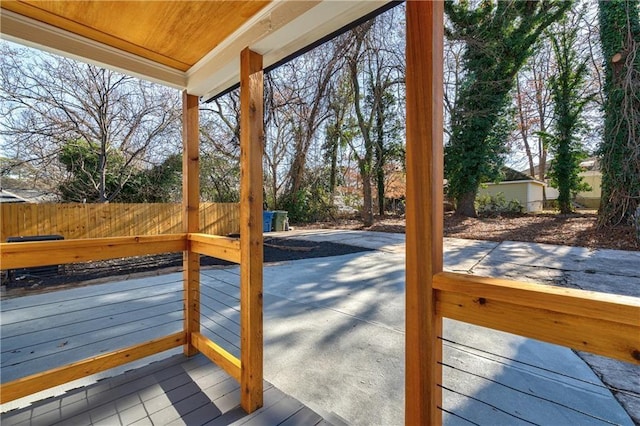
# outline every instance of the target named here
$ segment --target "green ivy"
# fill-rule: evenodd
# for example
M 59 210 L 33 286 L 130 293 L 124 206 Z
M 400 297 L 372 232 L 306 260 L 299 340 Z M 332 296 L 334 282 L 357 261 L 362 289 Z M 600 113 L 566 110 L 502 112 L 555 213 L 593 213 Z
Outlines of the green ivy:
M 507 149 L 504 129 L 501 125 L 511 99 L 510 92 L 514 86 L 515 76 L 526 60 L 532 53 L 532 47 L 543 31 L 562 16 L 573 2 L 547 0 L 534 2 L 514 1 L 450 1 L 444 2 L 449 24 L 446 30 L 448 38 L 466 42 L 466 47 L 463 57 L 464 77 L 456 95 L 454 108 L 451 115 L 451 136 L 445 148 L 445 175 L 448 180 L 448 195 L 456 200 L 456 213 L 475 217 L 474 201 L 480 183 L 484 180 L 494 180 L 502 166 Z
M 552 186 L 558 188 L 558 206 L 561 213 L 566 214 L 573 211 L 572 201 L 577 192 L 591 189 L 582 179 L 580 175 L 580 162 L 588 156 L 581 143 L 580 136 L 587 126 L 582 116 L 585 106 L 592 100 L 593 96 L 584 94 L 586 90 L 587 64 L 588 58 L 580 55 L 575 49 L 578 36 L 578 27 L 565 19 L 549 34 L 557 66 L 556 72 L 551 78 L 549 82 L 554 111 L 553 118 L 553 133 L 547 136 L 550 152 L 553 156 L 549 171 L 550 182 Z
M 605 81 L 604 89 L 605 95 L 604 113 L 605 117 L 603 140 L 598 152 L 602 174 L 602 195 L 599 213 L 599 226 L 613 225 L 630 221 L 635 210 L 640 203 L 640 47 L 640 3 L 632 0 L 599 1 L 600 36 L 604 59 Z M 619 60 L 614 63 L 613 57 L 620 54 Z

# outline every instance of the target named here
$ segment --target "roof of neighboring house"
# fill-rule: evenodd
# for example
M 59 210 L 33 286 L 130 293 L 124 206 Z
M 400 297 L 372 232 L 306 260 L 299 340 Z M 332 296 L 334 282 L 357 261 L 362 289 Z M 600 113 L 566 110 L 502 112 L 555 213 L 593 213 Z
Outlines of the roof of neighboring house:
M 531 181 L 541 182 L 539 180 L 523 172 L 518 171 L 509 167 L 503 166 L 501 170 L 503 177 L 501 181 L 496 183 L 508 182 Z M 497 182 L 486 182 L 490 184 Z
M 17 195 L 10 192 L 4 190 L 0 190 L 0 203 L 24 203 L 28 202 L 27 200 Z
M 534 176 L 539 176 L 540 172 L 540 165 L 536 163 L 533 170 Z M 545 178 L 550 166 L 551 162 L 550 160 L 545 163 Z M 530 171 L 528 167 L 526 169 L 519 171 L 522 173 L 529 175 Z
M 9 190 L 5 189 L 0 189 L 0 203 L 40 203 L 53 202 L 57 201 L 56 195 L 47 193 L 33 189 L 15 189 L 13 188 Z
M 588 158 L 584 160 L 580 163 L 580 167 L 585 170 L 594 171 L 600 171 L 599 159 L 594 156 Z M 545 163 L 545 175 L 549 171 L 551 163 L 551 159 Z M 536 164 L 534 167 L 534 173 L 537 177 L 539 174 L 540 165 Z M 521 173 L 529 173 L 529 168 L 526 169 L 522 170 L 521 169 Z
M 582 169 L 590 171 L 600 171 L 600 167 L 599 160 L 597 157 L 589 157 L 580 163 L 579 165 Z
M 522 181 L 537 180 L 529 175 L 525 173 L 517 171 L 511 168 L 504 166 L 506 167 L 502 167 L 502 172 L 504 177 L 503 181 Z

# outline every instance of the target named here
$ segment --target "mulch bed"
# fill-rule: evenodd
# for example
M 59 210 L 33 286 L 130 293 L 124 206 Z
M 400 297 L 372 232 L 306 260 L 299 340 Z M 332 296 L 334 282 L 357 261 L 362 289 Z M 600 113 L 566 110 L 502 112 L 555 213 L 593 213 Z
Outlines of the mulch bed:
M 12 271 L 7 280 L 2 282 L 7 286 L 8 294 L 14 289 L 23 296 L 26 292 L 30 294 L 40 291 L 64 288 L 79 284 L 92 284 L 113 281 L 119 278 L 156 275 L 182 270 L 182 253 L 177 253 L 134 257 L 65 265 L 58 267 L 37 268 L 41 270 L 27 269 Z M 327 257 L 360 252 L 369 250 L 365 248 L 327 242 L 315 242 L 285 238 L 272 238 L 265 235 L 264 242 L 264 262 L 269 263 L 311 258 Z M 229 266 L 234 264 L 226 261 L 206 256 L 201 256 L 201 267 Z
M 447 211 L 444 218 L 444 237 L 496 241 L 519 241 L 596 248 L 613 249 L 631 251 L 640 251 L 640 243 L 635 235 L 635 231 L 632 225 L 622 225 L 598 229 L 597 224 L 597 215 L 593 213 L 577 213 L 565 215 L 549 213 L 477 218 L 470 218 L 457 216 Z M 352 229 L 383 232 L 405 233 L 405 219 L 401 217 L 377 217 L 372 227 L 364 227 L 359 219 L 344 219 L 334 222 L 320 223 L 302 226 L 302 228 L 315 229 L 329 228 Z

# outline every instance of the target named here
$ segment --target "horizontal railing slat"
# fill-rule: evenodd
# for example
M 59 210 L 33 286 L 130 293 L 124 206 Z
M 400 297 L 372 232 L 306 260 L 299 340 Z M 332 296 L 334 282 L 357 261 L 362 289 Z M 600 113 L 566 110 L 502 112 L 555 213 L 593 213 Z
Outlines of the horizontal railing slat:
M 185 344 L 186 336 L 184 332 L 180 332 L 162 338 L 156 339 L 106 354 L 94 357 L 47 371 L 29 376 L 0 385 L 0 403 L 5 403 L 56 386 L 103 371 Z
M 241 375 L 241 361 L 224 349 L 200 333 L 196 332 L 191 334 L 191 341 L 192 345 L 210 360 L 225 370 L 229 375 L 233 377 L 239 382 Z
M 434 288 L 436 292 L 436 313 L 441 316 L 548 342 L 633 363 L 640 364 L 640 299 L 636 298 L 571 289 L 563 289 L 555 287 L 452 273 L 441 273 L 434 276 Z
M 183 251 L 187 249 L 187 241 L 186 234 L 168 234 L 166 235 L 100 238 L 77 240 L 66 240 L 35 242 L 0 243 L 0 268 L 4 270 L 20 268 L 91 261 Z
M 237 239 L 226 237 L 196 233 L 190 233 L 187 238 L 189 242 L 189 246 L 190 250 L 196 253 L 221 259 L 240 264 L 240 241 Z
M 533 283 L 447 272 L 435 274 L 433 288 L 445 292 L 455 292 L 475 297 L 479 297 L 512 303 L 520 305 L 587 317 L 596 318 L 638 326 L 640 325 L 640 298 L 576 289 L 565 288 Z

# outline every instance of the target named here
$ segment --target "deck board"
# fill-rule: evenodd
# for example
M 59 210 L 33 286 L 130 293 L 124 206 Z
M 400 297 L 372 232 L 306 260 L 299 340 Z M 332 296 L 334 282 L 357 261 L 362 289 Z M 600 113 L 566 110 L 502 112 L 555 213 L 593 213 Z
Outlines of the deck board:
M 264 388 L 264 407 L 249 415 L 240 408 L 239 384 L 221 369 L 200 354 L 190 359 L 178 354 L 171 357 L 99 382 L 87 387 L 72 390 L 60 396 L 35 403 L 25 408 L 4 413 L 0 417 L 3 426 L 86 425 L 226 425 L 230 424 L 251 426 L 283 424 L 287 426 L 314 425 L 322 421 L 322 417 L 265 381 Z
M 0 357 L 0 376 L 3 383 L 63 365 L 174 333 L 182 330 L 182 282 L 174 277 L 157 276 L 116 283 L 72 289 L 73 297 L 66 291 L 56 292 L 3 301 L 0 316 L 2 343 Z M 212 278 L 213 274 L 208 272 L 209 276 L 203 274 L 201 317 L 202 334 L 211 339 L 233 355 L 239 358 L 239 286 L 237 273 L 222 273 L 223 281 Z

